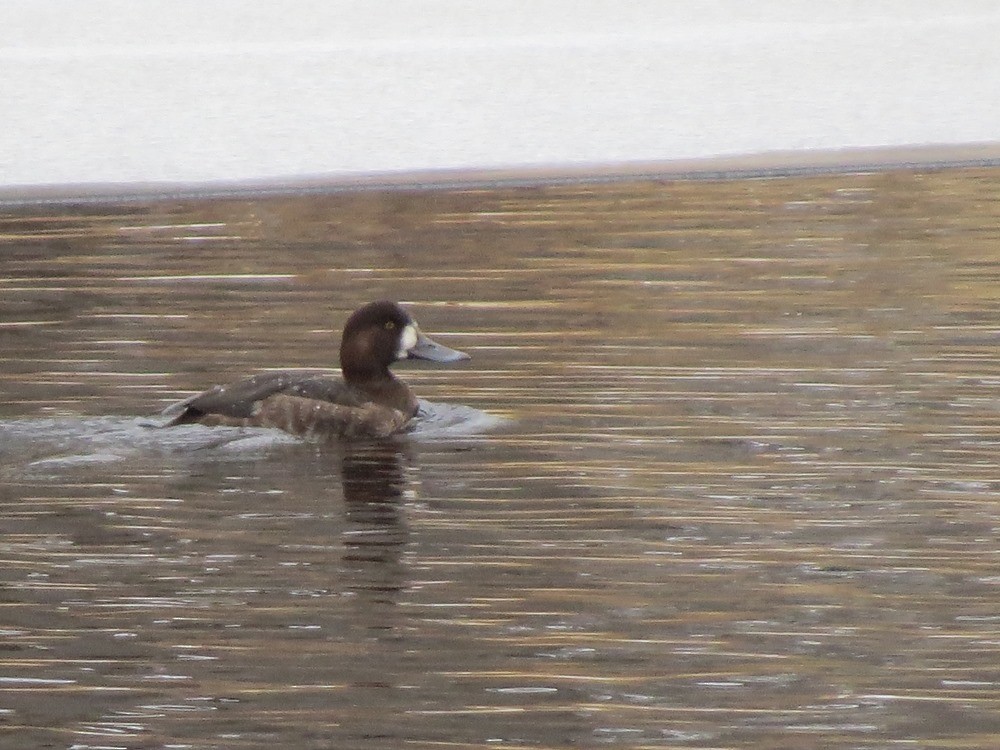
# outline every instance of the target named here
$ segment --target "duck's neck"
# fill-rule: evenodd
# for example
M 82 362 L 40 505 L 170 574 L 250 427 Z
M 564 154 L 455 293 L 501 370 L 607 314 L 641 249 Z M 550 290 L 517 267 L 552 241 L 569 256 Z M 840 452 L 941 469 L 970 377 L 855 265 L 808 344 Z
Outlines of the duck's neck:
M 345 370 L 343 374 L 346 382 L 351 386 L 367 395 L 372 402 L 395 409 L 410 417 L 416 414 L 418 407 L 418 400 L 406 384 L 395 377 L 390 370 L 386 369 L 377 373 L 366 372 L 362 375 Z

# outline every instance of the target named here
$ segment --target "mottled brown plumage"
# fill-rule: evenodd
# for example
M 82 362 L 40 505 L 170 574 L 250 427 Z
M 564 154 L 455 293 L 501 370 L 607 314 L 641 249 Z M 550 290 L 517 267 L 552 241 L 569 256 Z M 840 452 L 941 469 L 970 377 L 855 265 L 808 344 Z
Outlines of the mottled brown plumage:
M 295 435 L 349 438 L 384 437 L 404 430 L 418 411 L 418 400 L 406 384 L 396 378 L 388 368 L 398 359 L 413 358 L 450 362 L 468 358 L 465 354 L 437 344 L 422 334 L 410 315 L 395 302 L 382 301 L 368 304 L 353 313 L 345 325 L 340 348 L 341 378 L 304 370 L 273 371 L 253 375 L 223 386 L 216 386 L 167 408 L 163 413 L 171 418 L 166 426 L 188 424 L 275 427 Z

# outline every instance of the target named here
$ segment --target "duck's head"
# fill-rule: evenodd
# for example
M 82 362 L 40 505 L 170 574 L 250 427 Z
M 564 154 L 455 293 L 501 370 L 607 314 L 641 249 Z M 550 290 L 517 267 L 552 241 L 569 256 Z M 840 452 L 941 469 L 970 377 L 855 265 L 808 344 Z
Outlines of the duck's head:
M 376 301 L 357 309 L 348 319 L 343 331 L 340 349 L 341 369 L 348 380 L 384 376 L 392 363 L 403 359 L 421 359 L 445 363 L 468 359 L 468 355 L 435 342 L 421 332 L 416 322 L 408 312 L 397 303 L 390 301 Z

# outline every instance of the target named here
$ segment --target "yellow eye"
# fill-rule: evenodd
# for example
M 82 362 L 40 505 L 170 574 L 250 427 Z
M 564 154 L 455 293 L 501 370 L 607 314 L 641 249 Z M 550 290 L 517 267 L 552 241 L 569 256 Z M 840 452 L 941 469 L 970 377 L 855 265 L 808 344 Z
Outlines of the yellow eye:
M 387 321 L 384 326 L 385 329 L 391 331 L 396 329 L 396 324 L 392 321 Z

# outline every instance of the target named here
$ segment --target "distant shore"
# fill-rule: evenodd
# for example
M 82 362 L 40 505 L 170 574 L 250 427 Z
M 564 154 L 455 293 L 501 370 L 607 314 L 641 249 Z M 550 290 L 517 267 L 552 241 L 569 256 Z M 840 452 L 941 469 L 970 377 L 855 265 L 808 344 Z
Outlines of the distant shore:
M 253 197 L 271 195 L 382 190 L 413 190 L 454 189 L 517 185 L 540 185 L 645 180 L 705 180 L 756 179 L 798 175 L 988 167 L 1000 166 L 1000 142 L 969 144 L 952 144 L 817 151 L 794 151 L 689 159 L 599 164 L 531 165 L 501 169 L 447 169 L 406 172 L 358 173 L 265 178 L 252 180 L 187 183 L 106 183 L 51 185 L 0 186 L 0 208 L 25 205 L 120 202 L 202 198 L 207 199 Z

